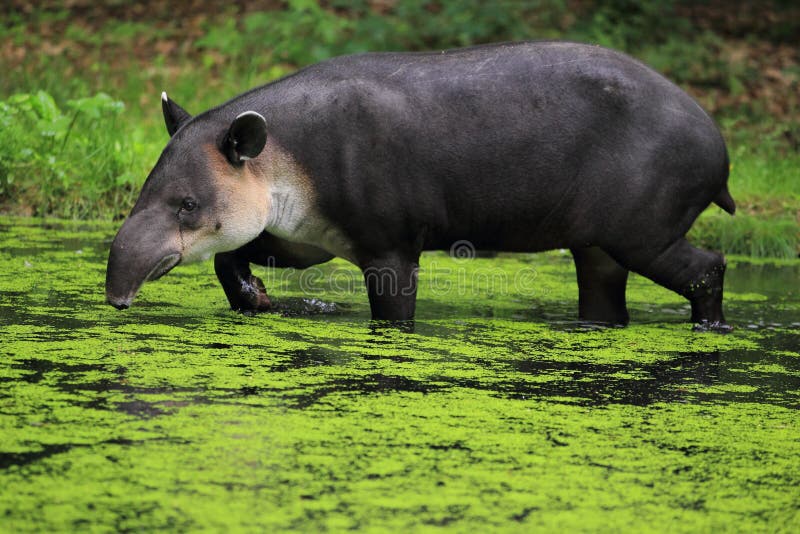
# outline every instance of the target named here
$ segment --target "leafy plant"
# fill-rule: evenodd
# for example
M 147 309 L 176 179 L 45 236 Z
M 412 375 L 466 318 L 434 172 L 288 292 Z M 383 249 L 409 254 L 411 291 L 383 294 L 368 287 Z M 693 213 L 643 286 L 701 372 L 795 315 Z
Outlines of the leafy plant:
M 135 178 L 131 171 L 133 153 L 119 128 L 118 118 L 125 106 L 104 93 L 66 101 L 66 110 L 62 110 L 48 93 L 39 91 L 35 93 L 15 94 L 0 103 L 0 201 L 31 206 L 36 215 L 52 214 L 69 217 L 82 217 L 98 214 L 98 204 L 131 190 Z

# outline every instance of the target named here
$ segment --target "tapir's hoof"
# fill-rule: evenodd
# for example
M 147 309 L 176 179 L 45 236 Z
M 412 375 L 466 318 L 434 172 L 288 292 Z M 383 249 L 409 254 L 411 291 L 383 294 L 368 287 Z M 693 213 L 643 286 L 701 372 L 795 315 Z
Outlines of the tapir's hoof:
M 263 282 L 257 277 L 250 275 L 250 282 L 255 289 L 254 309 L 258 311 L 266 311 L 272 308 L 272 304 L 268 296 Z
M 232 309 L 245 313 L 251 313 L 268 311 L 272 308 L 272 304 L 267 294 L 263 282 L 256 276 L 250 275 L 248 279 L 242 281 L 240 297 L 236 302 L 231 305 Z
M 693 332 L 709 332 L 721 334 L 726 334 L 730 333 L 735 329 L 731 326 L 723 321 L 709 321 L 705 320 L 693 325 Z

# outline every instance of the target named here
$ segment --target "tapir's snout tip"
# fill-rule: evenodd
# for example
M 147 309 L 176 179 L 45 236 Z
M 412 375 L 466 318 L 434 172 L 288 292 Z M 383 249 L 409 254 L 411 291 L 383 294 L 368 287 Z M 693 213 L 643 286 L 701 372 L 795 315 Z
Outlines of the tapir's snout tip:
M 118 299 L 108 296 L 106 300 L 108 304 L 109 304 L 118 310 L 124 310 L 129 308 L 131 304 L 131 299 Z

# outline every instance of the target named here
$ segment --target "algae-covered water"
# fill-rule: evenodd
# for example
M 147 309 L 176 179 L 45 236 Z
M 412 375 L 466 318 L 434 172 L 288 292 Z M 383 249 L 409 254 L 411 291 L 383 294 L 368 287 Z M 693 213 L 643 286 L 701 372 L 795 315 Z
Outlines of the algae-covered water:
M 105 261 L 113 227 L 0 218 L 0 531 L 192 529 L 276 531 L 375 530 L 530 530 L 795 531 L 800 525 L 800 272 L 797 262 L 778 265 L 730 261 L 725 309 L 736 330 L 728 336 L 692 333 L 684 300 L 635 275 L 628 286 L 632 323 L 627 329 L 591 329 L 574 322 L 578 291 L 569 255 L 558 253 L 461 260 L 434 253 L 423 257 L 418 316 L 413 332 L 372 324 L 359 272 L 339 261 L 304 272 L 258 269 L 280 311 L 249 317 L 230 312 L 210 262 L 182 267 L 144 287 L 133 307 L 121 313 L 104 304 Z

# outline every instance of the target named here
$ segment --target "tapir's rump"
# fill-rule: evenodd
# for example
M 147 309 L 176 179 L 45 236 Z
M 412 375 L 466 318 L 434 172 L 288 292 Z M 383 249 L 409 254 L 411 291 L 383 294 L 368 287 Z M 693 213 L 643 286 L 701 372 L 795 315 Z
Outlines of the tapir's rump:
M 728 159 L 725 144 L 715 123 L 690 96 L 653 70 L 626 55 L 600 47 L 567 42 L 521 42 L 437 52 L 364 54 L 331 59 L 246 93 L 194 118 L 165 96 L 162 110 L 172 139 L 144 187 L 128 225 L 140 211 L 179 213 L 178 220 L 164 218 L 160 233 L 170 246 L 136 238 L 136 229 L 122 227 L 130 242 L 120 243 L 111 254 L 134 254 L 143 273 L 179 247 L 184 260 L 214 252 L 218 277 L 234 310 L 265 309 L 270 305 L 261 282 L 250 273 L 249 263 L 305 267 L 340 255 L 364 270 L 373 318 L 408 320 L 414 316 L 417 260 L 424 249 L 449 249 L 454 242 L 466 241 L 476 248 L 507 251 L 538 251 L 556 248 L 571 248 L 578 272 L 580 317 L 614 324 L 628 322 L 624 284 L 631 269 L 689 298 L 694 322 L 725 330 L 722 305 L 723 256 L 693 247 L 683 238 L 698 214 L 714 201 L 731 214 L 736 207 L 727 189 Z M 121 285 L 109 268 L 109 287 L 138 287 L 144 279 Z M 388 285 L 373 273 L 391 273 L 398 283 Z M 179 203 L 188 197 L 198 209 L 184 210 Z

